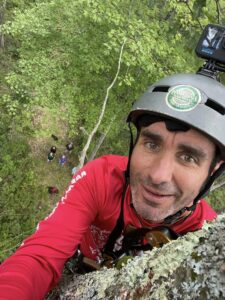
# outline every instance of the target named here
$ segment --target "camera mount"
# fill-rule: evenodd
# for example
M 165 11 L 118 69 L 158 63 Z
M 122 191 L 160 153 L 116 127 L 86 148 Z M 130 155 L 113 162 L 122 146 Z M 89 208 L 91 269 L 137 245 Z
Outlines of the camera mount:
M 219 72 L 225 72 L 225 27 L 217 25 L 209 24 L 205 28 L 200 38 L 195 51 L 197 55 L 202 58 L 207 59 L 201 68 L 196 72 L 199 74 L 210 77 L 219 81 Z

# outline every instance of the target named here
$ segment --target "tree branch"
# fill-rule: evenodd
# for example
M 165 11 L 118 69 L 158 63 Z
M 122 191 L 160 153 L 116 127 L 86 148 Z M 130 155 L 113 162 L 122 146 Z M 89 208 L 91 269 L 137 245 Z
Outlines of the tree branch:
M 219 25 L 220 23 L 220 13 L 219 0 L 215 0 L 217 12 L 217 19 Z
M 103 103 L 102 108 L 98 121 L 89 136 L 87 142 L 82 151 L 79 160 L 79 164 L 78 166 L 79 170 L 82 166 L 83 167 L 86 154 L 91 142 L 94 135 L 97 131 L 100 125 L 104 115 L 106 106 L 108 99 L 109 95 L 109 91 L 111 90 L 115 83 L 118 77 L 120 70 L 122 57 L 124 46 L 126 42 L 126 38 L 125 38 L 121 46 L 119 58 L 118 63 L 117 71 L 115 76 L 112 82 L 107 89 L 105 98 Z
M 225 181 L 222 182 L 217 184 L 215 184 L 211 187 L 210 192 L 214 191 L 215 190 L 224 186 L 225 185 Z
M 94 148 L 94 149 L 88 159 L 88 161 L 93 160 L 98 151 L 107 135 L 116 117 L 116 115 L 113 115 L 115 116 L 111 119 L 110 123 L 107 128 L 105 132 L 101 134 L 101 135 L 99 139 Z
M 6 0 L 3 0 L 2 6 L 0 8 L 0 24 L 1 28 L 4 22 L 4 18 L 6 6 Z M 2 31 L 0 29 L 0 48 L 4 48 L 4 35 Z

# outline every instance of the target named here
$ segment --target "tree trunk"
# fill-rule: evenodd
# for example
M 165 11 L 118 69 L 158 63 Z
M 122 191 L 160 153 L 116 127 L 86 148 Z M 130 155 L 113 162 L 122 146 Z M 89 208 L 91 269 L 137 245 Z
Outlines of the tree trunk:
M 225 178 L 224 173 L 223 175 L 220 179 L 220 181 L 213 184 L 210 190 L 210 192 L 215 191 L 215 190 L 220 188 L 224 186 L 225 184 Z
M 101 134 L 100 138 L 99 139 L 94 148 L 94 149 L 91 154 L 89 158 L 88 157 L 88 161 L 90 161 L 94 159 L 98 151 L 107 135 L 112 125 L 114 120 L 115 120 L 116 116 L 114 116 L 111 121 L 108 127 L 107 128 L 106 132 Z
M 6 7 L 6 0 L 3 0 L 2 5 L 0 8 L 0 25 L 1 27 L 4 23 L 4 19 Z M 2 31 L 0 29 L 0 48 L 4 48 L 4 35 Z
M 89 136 L 86 144 L 80 155 L 78 168 L 79 170 L 82 166 L 83 167 L 86 155 L 91 142 L 100 125 L 104 115 L 109 95 L 109 91 L 111 90 L 115 83 L 118 77 L 120 70 L 121 63 L 124 46 L 126 42 L 126 39 L 124 39 L 124 40 L 121 47 L 120 52 L 118 63 L 117 71 L 115 76 L 112 82 L 108 88 L 107 89 L 105 98 L 103 103 L 101 112 L 98 120 L 94 128 L 90 134 Z
M 149 299 L 153 300 L 176 299 L 189 300 L 198 299 L 205 300 L 225 299 L 225 230 L 225 214 L 221 214 L 214 222 L 205 224 L 202 230 L 187 234 L 180 238 L 165 245 L 161 248 L 155 248 L 151 251 L 147 251 L 141 256 L 132 259 L 120 270 L 114 269 L 105 269 L 82 275 L 75 276 L 70 280 L 64 278 L 58 290 L 61 299 L 73 300 L 104 299 Z M 49 300 L 54 298 L 47 298 Z

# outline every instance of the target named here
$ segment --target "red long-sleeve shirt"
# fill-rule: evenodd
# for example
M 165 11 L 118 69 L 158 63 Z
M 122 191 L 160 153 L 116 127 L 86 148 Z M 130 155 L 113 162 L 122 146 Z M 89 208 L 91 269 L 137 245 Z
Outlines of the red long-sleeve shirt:
M 127 164 L 127 158 L 122 156 L 106 155 L 89 163 L 75 175 L 61 200 L 51 214 L 44 220 L 39 223 L 36 232 L 24 241 L 23 245 L 9 258 L 0 266 L 0 299 L 9 300 L 38 300 L 43 299 L 47 292 L 58 283 L 65 261 L 74 254 L 79 244 L 84 255 L 94 259 L 101 257 L 101 250 L 105 244 L 110 233 L 114 228 L 120 212 L 122 195 L 125 187 L 125 181 L 124 174 Z M 193 231 L 201 228 L 205 220 L 213 220 L 216 216 L 215 212 L 203 199 L 198 205 L 193 214 L 183 222 L 178 222 L 171 226 L 173 230 L 179 233 L 185 233 L 189 231 Z M 124 211 L 124 221 L 125 225 L 130 224 L 138 228 L 141 227 L 140 220 L 133 209 L 130 205 L 131 201 L 130 190 L 129 185 L 125 196 Z M 149 227 L 153 225 L 142 219 L 142 224 Z

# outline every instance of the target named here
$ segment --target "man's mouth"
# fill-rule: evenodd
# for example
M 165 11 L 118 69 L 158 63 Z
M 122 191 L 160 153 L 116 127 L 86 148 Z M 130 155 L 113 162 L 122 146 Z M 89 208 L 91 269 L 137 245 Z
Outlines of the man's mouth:
M 145 185 L 141 185 L 142 193 L 143 196 L 146 202 L 150 204 L 155 206 L 160 205 L 166 201 L 169 200 L 174 197 L 174 194 L 166 192 L 162 192 L 155 189 L 151 187 Z

